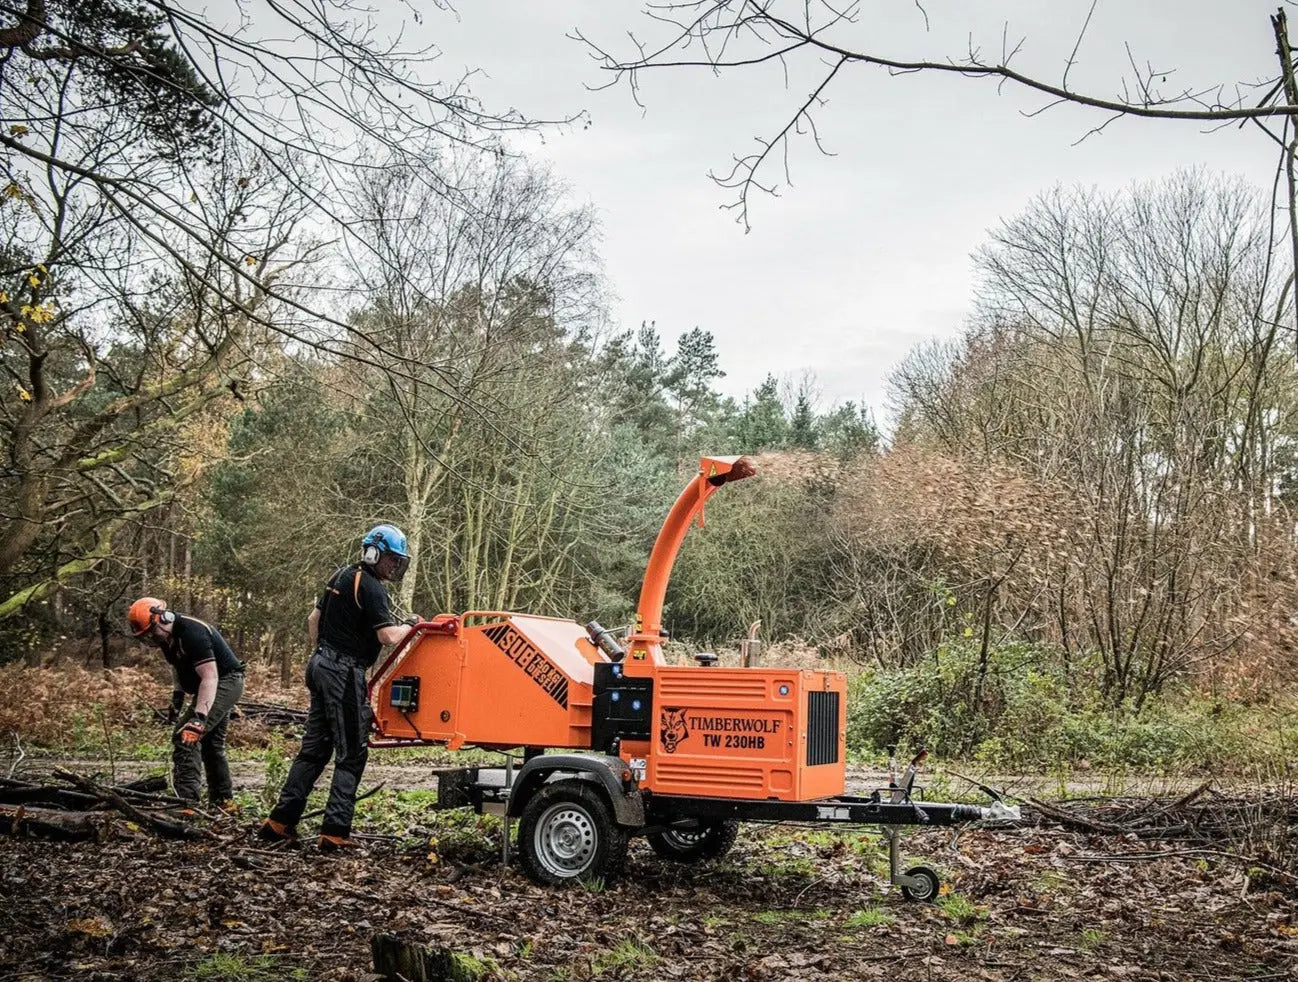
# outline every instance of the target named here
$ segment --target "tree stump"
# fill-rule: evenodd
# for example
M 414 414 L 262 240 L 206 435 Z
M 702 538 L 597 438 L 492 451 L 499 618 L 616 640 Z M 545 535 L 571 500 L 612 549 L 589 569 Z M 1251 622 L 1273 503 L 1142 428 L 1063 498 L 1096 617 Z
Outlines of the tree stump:
M 479 982 L 486 976 L 485 967 L 473 957 L 461 955 L 444 947 L 429 948 L 403 941 L 391 933 L 372 936 L 371 945 L 375 972 L 392 982 L 402 979 L 412 982 Z

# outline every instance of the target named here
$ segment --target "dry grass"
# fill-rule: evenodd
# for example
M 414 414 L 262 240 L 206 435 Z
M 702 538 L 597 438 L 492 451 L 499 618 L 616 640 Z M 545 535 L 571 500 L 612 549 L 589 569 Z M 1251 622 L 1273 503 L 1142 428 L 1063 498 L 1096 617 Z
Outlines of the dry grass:
M 87 741 L 102 740 L 105 728 L 113 732 L 145 727 L 156 729 L 155 710 L 167 706 L 172 689 L 169 673 L 156 658 L 149 664 L 108 669 L 88 669 L 78 665 L 60 664 L 36 668 L 15 664 L 0 666 L 0 737 L 16 732 L 24 745 L 67 749 Z M 248 665 L 244 700 L 305 708 L 309 698 L 299 678 L 290 689 L 281 688 L 277 669 L 261 662 Z M 234 747 L 265 746 L 270 731 L 260 724 L 245 720 L 231 730 L 230 741 Z
M 114 730 L 140 725 L 153 717 L 151 707 L 165 705 L 172 688 L 140 668 L 89 670 L 79 667 L 35 668 L 12 664 L 0 668 L 0 734 L 17 733 L 24 743 L 55 747 L 73 746 L 91 728 L 101 731 L 104 726 Z

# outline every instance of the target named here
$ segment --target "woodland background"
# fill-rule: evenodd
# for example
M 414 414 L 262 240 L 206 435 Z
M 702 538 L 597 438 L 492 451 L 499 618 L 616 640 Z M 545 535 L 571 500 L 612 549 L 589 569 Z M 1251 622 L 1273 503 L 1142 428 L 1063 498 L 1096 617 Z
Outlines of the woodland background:
M 814 380 L 773 364 L 766 382 L 739 400 L 718 390 L 725 371 L 706 326 L 610 323 L 596 213 L 573 205 L 561 179 L 509 149 L 508 132 L 546 123 L 483 108 L 460 83 L 419 83 L 420 55 L 377 51 L 358 25 L 299 11 L 293 26 L 312 29 L 310 79 L 292 73 L 303 51 L 274 41 L 278 7 L 235 32 L 171 5 L 32 3 L 0 27 L 0 660 L 33 670 L 62 661 L 109 669 L 139 658 L 123 632 L 125 607 L 150 593 L 217 622 L 244 658 L 276 667 L 287 681 L 305 656 L 304 618 L 324 577 L 357 554 L 359 535 L 380 520 L 407 531 L 415 557 L 394 599 L 419 615 L 492 607 L 627 624 L 654 533 L 702 454 L 755 454 L 762 476 L 727 489 L 686 543 L 668 595 L 667 629 L 688 647 L 731 647 L 757 619 L 766 640 L 798 642 L 856 673 L 855 743 L 875 748 L 903 737 L 1006 761 L 1113 756 L 1149 766 L 1242 749 L 1241 711 L 1287 705 L 1298 641 L 1294 495 L 1298 466 L 1298 378 L 1288 316 L 1293 281 L 1271 191 L 1193 168 L 1112 194 L 1063 185 L 1037 191 L 978 250 L 980 287 L 959 333 L 915 350 L 892 376 L 886 428 L 861 404 L 824 404 Z

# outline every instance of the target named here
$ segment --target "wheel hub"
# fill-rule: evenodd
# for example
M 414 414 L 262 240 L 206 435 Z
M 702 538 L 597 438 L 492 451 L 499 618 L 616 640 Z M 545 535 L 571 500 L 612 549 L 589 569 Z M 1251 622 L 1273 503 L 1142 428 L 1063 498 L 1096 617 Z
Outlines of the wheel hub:
M 706 837 L 706 831 L 696 831 L 668 830 L 665 835 L 673 844 L 681 848 L 690 848 L 696 845 Z
M 544 813 L 537 825 L 535 836 L 536 854 L 549 872 L 557 876 L 570 877 L 578 875 L 592 864 L 597 844 L 594 821 L 585 809 L 570 803 L 556 804 Z

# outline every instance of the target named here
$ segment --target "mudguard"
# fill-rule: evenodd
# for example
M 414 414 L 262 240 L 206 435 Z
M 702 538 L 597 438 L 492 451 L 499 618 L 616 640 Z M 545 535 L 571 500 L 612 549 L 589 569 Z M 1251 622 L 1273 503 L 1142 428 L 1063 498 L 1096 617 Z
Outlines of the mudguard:
M 619 757 L 580 753 L 576 754 L 548 754 L 534 757 L 526 762 L 515 776 L 508 803 L 508 815 L 515 818 L 520 816 L 530 798 L 545 784 L 553 780 L 572 779 L 593 783 L 602 789 L 610 803 L 616 823 L 621 826 L 638 829 L 645 825 L 645 810 L 642 794 L 639 790 L 628 792 L 623 788 L 622 777 L 627 764 Z

